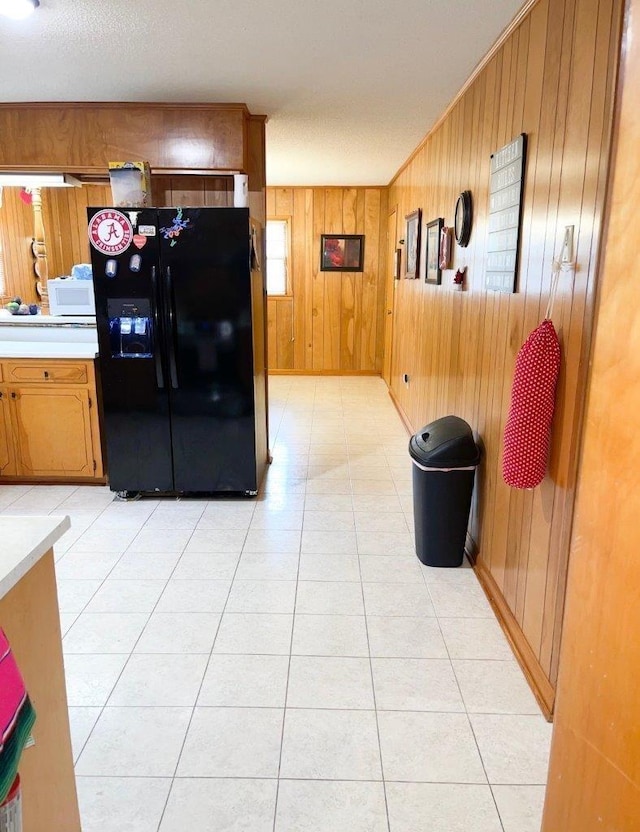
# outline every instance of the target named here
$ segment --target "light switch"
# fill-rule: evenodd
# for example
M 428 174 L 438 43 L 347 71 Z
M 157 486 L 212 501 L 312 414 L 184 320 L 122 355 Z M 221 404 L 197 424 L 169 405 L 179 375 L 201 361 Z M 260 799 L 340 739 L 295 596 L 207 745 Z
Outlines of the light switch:
M 565 231 L 561 259 L 561 263 L 572 263 L 573 259 L 574 225 L 565 226 Z

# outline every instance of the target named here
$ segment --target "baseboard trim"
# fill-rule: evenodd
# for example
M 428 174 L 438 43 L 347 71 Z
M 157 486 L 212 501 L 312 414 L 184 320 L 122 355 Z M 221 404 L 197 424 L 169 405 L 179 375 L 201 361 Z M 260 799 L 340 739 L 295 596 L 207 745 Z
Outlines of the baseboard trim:
M 389 395 L 408 434 L 411 435 L 415 432 L 409 418 L 399 402 L 391 387 L 387 384 Z
M 381 373 L 378 371 L 354 370 L 309 370 L 287 369 L 268 369 L 267 372 L 269 376 L 282 375 L 311 376 L 361 376 L 380 377 Z
M 32 486 L 43 485 L 71 485 L 102 486 L 108 484 L 107 476 L 86 478 L 69 476 L 36 477 L 4 476 L 0 478 L 0 486 L 5 485 L 18 485 L 23 484 Z
M 548 679 L 493 577 L 481 559 L 476 557 L 473 567 L 479 581 L 510 644 L 515 655 L 546 719 L 552 721 L 555 699 L 555 690 Z

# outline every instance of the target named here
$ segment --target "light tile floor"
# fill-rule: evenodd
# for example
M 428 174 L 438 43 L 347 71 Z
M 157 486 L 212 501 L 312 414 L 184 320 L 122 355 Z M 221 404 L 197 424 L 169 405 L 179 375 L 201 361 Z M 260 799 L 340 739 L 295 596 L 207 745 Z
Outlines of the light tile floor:
M 73 527 L 56 548 L 70 714 L 84 832 L 436 832 L 539 832 L 551 728 L 543 719 L 471 569 L 433 570 L 419 564 L 413 550 L 411 476 L 405 431 L 379 378 L 270 378 L 272 467 L 257 500 L 147 500 L 121 504 L 106 488 L 53 486 L 1 486 L 0 510 L 9 514 L 69 513 Z

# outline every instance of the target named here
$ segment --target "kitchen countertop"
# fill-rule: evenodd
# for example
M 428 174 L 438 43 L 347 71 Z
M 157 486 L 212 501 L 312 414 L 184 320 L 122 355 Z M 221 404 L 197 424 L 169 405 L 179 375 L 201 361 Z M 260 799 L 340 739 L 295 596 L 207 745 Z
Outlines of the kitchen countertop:
M 76 359 L 93 360 L 98 352 L 97 340 L 93 343 L 18 341 L 3 341 L 0 334 L 0 359 L 19 358 L 62 359 Z
M 0 600 L 6 596 L 53 545 L 70 527 L 69 516 L 15 516 L 3 515 L 0 519 L 0 538 L 2 545 L 0 552 Z
M 39 314 L 37 315 L 12 315 L 6 310 L 0 308 L 0 326 L 33 326 L 83 328 L 96 328 L 96 316 L 56 316 Z
M 46 315 L 24 316 L 12 316 L 4 310 L 0 310 L 0 358 L 80 359 L 93 360 L 98 351 L 97 334 L 95 316 L 52 316 Z

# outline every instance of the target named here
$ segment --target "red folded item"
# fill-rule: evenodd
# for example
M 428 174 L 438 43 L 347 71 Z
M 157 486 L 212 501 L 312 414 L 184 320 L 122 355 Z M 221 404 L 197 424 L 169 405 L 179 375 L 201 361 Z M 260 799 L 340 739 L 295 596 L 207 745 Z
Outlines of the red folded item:
M 552 419 L 554 414 L 556 385 L 560 368 L 561 354 L 559 340 L 551 320 L 545 319 L 529 336 L 517 355 L 509 412 L 504 432 L 503 477 L 506 484 L 516 488 L 525 489 L 535 488 L 545 477 L 549 452 Z

